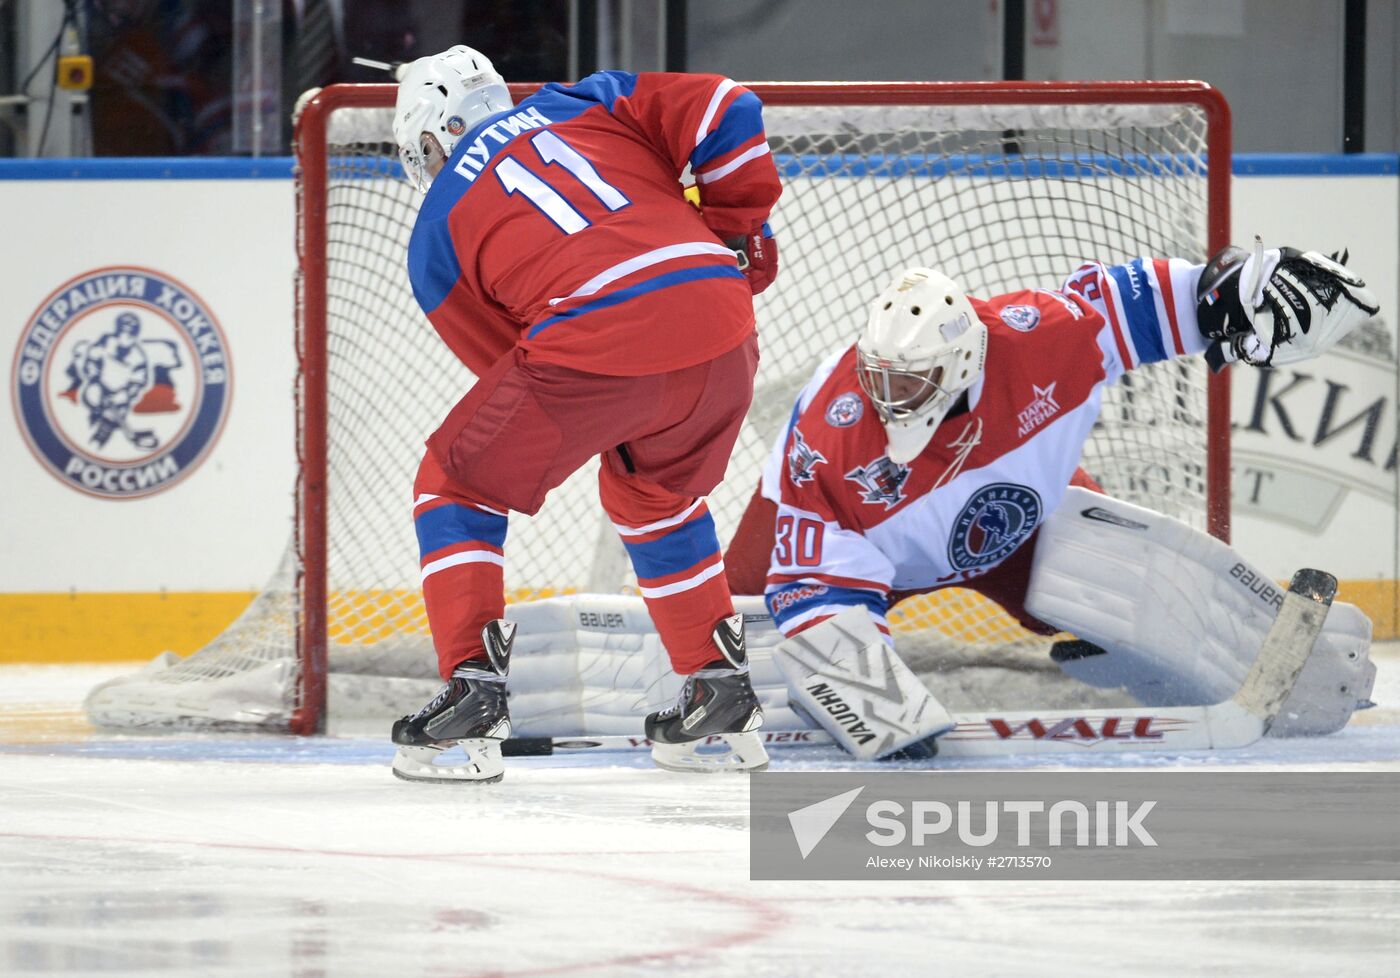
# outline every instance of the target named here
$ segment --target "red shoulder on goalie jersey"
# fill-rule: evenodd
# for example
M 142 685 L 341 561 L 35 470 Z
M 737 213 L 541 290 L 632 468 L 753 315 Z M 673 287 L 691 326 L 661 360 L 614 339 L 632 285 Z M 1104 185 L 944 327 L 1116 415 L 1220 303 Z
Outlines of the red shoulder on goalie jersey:
M 448 345 L 478 374 L 517 342 L 540 360 L 594 373 L 634 376 L 691 366 L 734 348 L 754 329 L 750 295 L 766 286 L 776 268 L 776 250 L 763 225 L 781 189 L 765 136 L 759 99 L 742 86 L 716 75 L 605 71 L 571 85 L 549 84 L 513 107 L 507 99 L 467 131 L 461 124 L 440 134 L 448 158 L 423 203 L 409 248 L 409 271 L 416 298 Z M 696 179 L 702 210 L 688 204 L 677 179 L 688 166 Z M 731 243 L 745 250 L 746 268 L 741 272 Z
M 799 399 L 797 413 L 787 429 L 781 487 L 783 500 L 864 531 L 884 523 L 967 472 L 987 467 L 1038 437 L 1047 421 L 1074 415 L 1105 375 L 1096 339 L 1102 319 L 1088 305 L 1054 292 L 1019 292 L 987 301 L 969 299 L 985 338 L 985 372 L 967 389 L 959 393 L 923 448 L 911 459 L 892 452 L 886 425 L 861 384 L 856 343 L 822 365 Z
M 777 503 L 776 538 L 767 586 L 771 611 L 789 635 L 819 622 L 853 602 L 867 606 L 883 631 L 891 592 L 930 589 L 981 575 L 1010 555 L 1034 531 L 1045 511 L 1057 504 L 1077 467 L 1080 450 L 1098 414 L 1097 389 L 1106 376 L 1099 340 L 1107 321 L 1089 302 L 1072 294 L 1025 290 L 985 301 L 963 297 L 947 278 L 926 268 L 903 272 L 878 300 L 871 320 L 886 325 L 825 363 L 802 392 L 779 454 L 776 450 L 765 473 L 765 495 Z M 906 372 L 893 366 L 900 358 L 891 344 L 915 353 Z M 937 337 L 925 351 L 914 335 L 930 328 Z M 929 393 L 944 403 L 920 412 Z M 928 375 L 939 376 L 944 394 L 933 390 Z

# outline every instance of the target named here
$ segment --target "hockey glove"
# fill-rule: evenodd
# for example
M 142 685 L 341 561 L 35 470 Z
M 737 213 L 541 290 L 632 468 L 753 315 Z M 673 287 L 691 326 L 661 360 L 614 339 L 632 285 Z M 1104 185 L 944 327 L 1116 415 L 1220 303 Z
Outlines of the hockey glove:
M 1198 324 L 1203 337 L 1215 341 L 1206 353 L 1207 361 L 1216 372 L 1228 363 L 1241 360 L 1251 365 L 1283 365 L 1320 355 L 1380 310 L 1378 302 L 1362 280 L 1344 267 L 1346 255 L 1331 258 L 1291 248 L 1265 250 L 1257 237 L 1255 252 L 1249 256 L 1242 248 L 1230 247 L 1214 256 L 1201 275 L 1197 293 Z
M 765 222 L 761 228 L 743 235 L 732 236 L 725 239 L 725 244 L 734 251 L 740 269 L 749 281 L 752 293 L 756 295 L 762 293 L 775 279 L 778 269 L 778 248 L 770 226 Z

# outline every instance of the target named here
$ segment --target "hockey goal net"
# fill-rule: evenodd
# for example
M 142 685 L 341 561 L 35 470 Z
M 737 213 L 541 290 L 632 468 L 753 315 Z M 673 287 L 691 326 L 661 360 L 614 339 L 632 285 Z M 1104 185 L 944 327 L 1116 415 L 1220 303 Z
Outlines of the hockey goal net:
M 755 303 L 763 354 L 755 399 L 723 485 L 709 501 L 723 541 L 733 532 L 795 393 L 823 357 L 854 339 L 871 298 L 895 270 L 915 262 L 941 267 L 973 295 L 986 296 L 1027 286 L 1056 287 L 1083 260 L 1175 255 L 1199 261 L 1228 241 L 1229 110 L 1216 90 L 1197 82 L 754 84 L 785 189 L 771 222 L 781 242 L 782 274 Z M 393 85 L 328 87 L 308 105 L 298 124 L 298 518 L 296 538 L 273 582 L 220 638 L 185 660 L 106 685 L 89 700 L 90 714 L 107 723 L 239 721 L 312 733 L 324 722 L 328 672 L 431 676 L 434 662 L 420 591 L 410 492 L 424 439 L 474 379 L 438 339 L 415 303 L 405 272 L 405 250 L 421 197 L 402 180 L 390 127 Z M 1195 360 L 1154 364 L 1110 391 L 1082 463 L 1106 490 L 1224 536 L 1228 533 L 1228 388 Z M 636 584 L 623 550 L 596 500 L 595 472 L 589 465 L 554 493 L 536 518 L 511 515 L 506 568 L 508 597 L 514 601 L 578 592 L 624 593 Z M 951 590 L 905 602 L 891 616 L 902 646 L 927 665 L 942 656 L 1043 646 L 994 606 L 967 591 Z

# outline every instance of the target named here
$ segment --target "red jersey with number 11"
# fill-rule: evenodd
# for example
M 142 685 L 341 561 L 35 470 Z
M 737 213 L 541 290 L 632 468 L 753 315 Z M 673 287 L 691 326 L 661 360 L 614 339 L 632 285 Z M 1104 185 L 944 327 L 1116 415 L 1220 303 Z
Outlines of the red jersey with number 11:
M 765 221 L 781 190 L 762 125 L 760 100 L 746 89 L 718 75 L 599 72 L 571 86 L 549 84 L 514 108 L 489 118 L 463 136 L 424 200 L 409 246 L 409 273 L 416 298 L 447 345 L 478 374 L 517 343 L 542 361 L 595 373 L 626 376 L 657 373 L 702 363 L 739 346 L 754 329 L 751 289 L 722 239 L 754 230 Z M 702 212 L 686 202 L 678 178 L 689 165 L 701 194 Z

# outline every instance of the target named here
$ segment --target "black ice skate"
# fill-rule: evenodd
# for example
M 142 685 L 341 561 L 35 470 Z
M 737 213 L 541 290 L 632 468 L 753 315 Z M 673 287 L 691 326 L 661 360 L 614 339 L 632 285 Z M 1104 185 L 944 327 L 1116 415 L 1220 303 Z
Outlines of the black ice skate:
M 417 714 L 395 721 L 391 739 L 399 747 L 391 769 L 396 777 L 410 781 L 487 783 L 501 780 L 504 771 L 500 743 L 511 734 L 505 684 L 516 625 L 504 620 L 491 621 L 481 633 L 489 657 L 485 663 L 473 662 L 458 667 L 441 691 Z M 467 755 L 465 761 L 438 763 L 444 752 L 459 744 Z
M 749 678 L 742 615 L 736 614 L 718 623 L 713 638 L 723 656 L 687 677 L 675 706 L 646 717 L 645 734 L 652 742 L 652 758 L 659 767 L 676 771 L 760 771 L 768 766 L 768 756 L 759 737 L 752 732 L 761 727 L 763 715 Z

